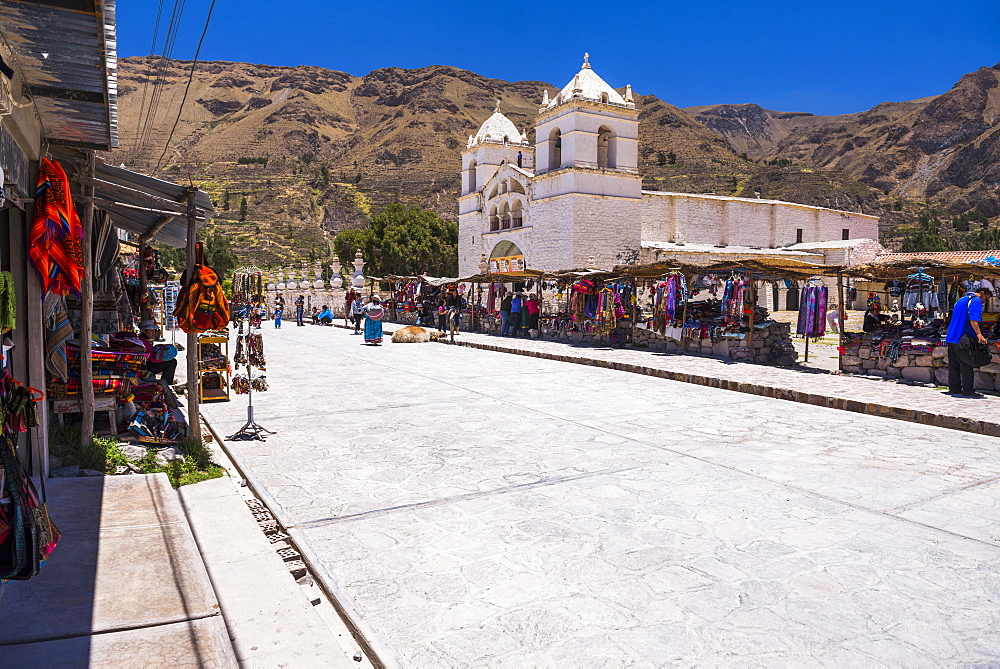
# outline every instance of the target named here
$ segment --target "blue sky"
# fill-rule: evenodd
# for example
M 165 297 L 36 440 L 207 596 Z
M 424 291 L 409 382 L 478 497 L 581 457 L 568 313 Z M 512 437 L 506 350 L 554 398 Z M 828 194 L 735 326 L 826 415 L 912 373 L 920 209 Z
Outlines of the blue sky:
M 541 80 L 562 87 L 581 65 L 583 52 L 589 51 L 594 69 L 614 87 L 630 83 L 638 93 L 652 93 L 676 106 L 754 102 L 771 109 L 829 114 L 861 111 L 882 102 L 913 99 L 947 91 L 964 73 L 1000 62 L 1000 0 L 711 0 L 644 2 L 612 2 L 545 0 L 534 3 L 364 0 L 347 3 L 326 0 L 270 2 L 259 0 L 218 0 L 201 58 L 283 65 L 315 65 L 362 75 L 381 67 L 417 68 L 433 64 L 450 65 L 505 80 Z M 159 0 L 118 0 L 119 55 L 149 54 Z M 211 0 L 187 0 L 172 57 L 192 58 Z M 158 54 L 174 0 L 165 0 Z

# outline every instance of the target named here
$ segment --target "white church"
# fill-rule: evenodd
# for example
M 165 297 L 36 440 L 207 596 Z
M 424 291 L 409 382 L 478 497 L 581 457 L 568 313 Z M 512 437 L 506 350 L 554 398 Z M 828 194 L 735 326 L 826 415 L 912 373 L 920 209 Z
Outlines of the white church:
M 462 194 L 459 199 L 459 275 L 476 275 L 485 256 L 493 273 L 526 269 L 553 271 L 695 257 L 710 260 L 779 255 L 822 264 L 842 263 L 851 252 L 873 255 L 879 250 L 877 216 L 771 200 L 642 190 L 642 178 L 638 170 L 639 115 L 628 85 L 624 97 L 597 75 L 586 56 L 581 69 L 553 98 L 544 90 L 535 126 L 534 146 L 498 108 L 469 139 L 462 156 Z

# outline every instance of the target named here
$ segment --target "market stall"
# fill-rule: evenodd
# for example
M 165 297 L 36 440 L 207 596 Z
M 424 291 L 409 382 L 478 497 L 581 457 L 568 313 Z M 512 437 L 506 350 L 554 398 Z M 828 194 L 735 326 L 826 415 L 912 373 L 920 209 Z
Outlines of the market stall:
M 953 306 L 965 293 L 970 281 L 983 281 L 989 287 L 1000 286 L 1000 263 L 980 262 L 973 263 L 923 259 L 875 262 L 855 268 L 844 268 L 843 273 L 869 281 L 871 286 L 882 286 L 884 290 L 872 290 L 867 293 L 866 323 L 863 332 L 844 333 L 842 367 L 844 372 L 943 385 L 948 383 L 948 355 L 945 337 Z M 1000 346 L 1000 315 L 997 311 L 997 291 L 992 289 L 993 295 L 984 306 L 983 333 L 995 348 Z M 975 376 L 976 389 L 990 391 L 1000 389 L 1000 347 L 991 364 L 977 369 Z
M 797 357 L 791 339 L 791 324 L 773 320 L 757 295 L 760 287 L 778 281 L 807 281 L 817 276 L 823 267 L 790 259 L 762 258 L 754 260 L 702 263 L 681 263 L 670 261 L 641 266 L 616 268 L 617 272 L 635 279 L 639 306 L 633 338 L 636 346 L 667 352 L 689 352 L 776 365 L 792 365 Z

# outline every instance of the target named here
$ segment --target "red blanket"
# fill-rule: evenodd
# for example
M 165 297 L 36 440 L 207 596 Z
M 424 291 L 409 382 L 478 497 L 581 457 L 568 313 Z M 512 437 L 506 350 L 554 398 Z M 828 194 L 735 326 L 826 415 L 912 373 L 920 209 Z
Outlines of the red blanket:
M 83 258 L 81 244 L 83 228 L 73 205 L 67 176 L 59 163 L 43 157 L 36 184 L 35 213 L 29 236 L 29 254 L 41 277 L 43 294 L 50 292 L 65 295 L 71 292 L 79 293 L 83 274 Z

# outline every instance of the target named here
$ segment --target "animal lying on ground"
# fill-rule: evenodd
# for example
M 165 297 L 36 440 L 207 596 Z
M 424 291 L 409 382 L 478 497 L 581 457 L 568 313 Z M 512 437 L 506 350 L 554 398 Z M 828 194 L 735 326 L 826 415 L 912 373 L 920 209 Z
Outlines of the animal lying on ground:
M 407 326 L 394 331 L 392 338 L 392 343 L 417 343 L 433 341 L 444 337 L 446 333 L 438 330 L 432 330 L 417 326 Z

